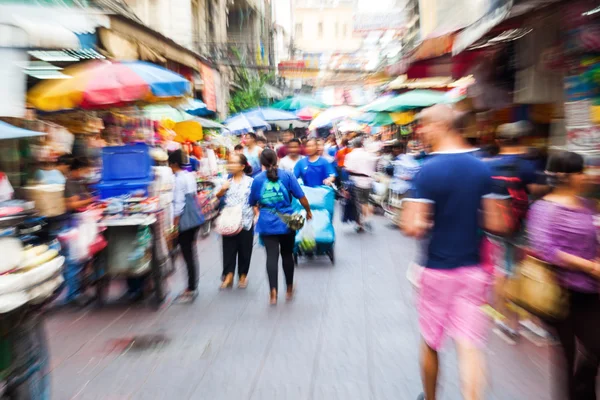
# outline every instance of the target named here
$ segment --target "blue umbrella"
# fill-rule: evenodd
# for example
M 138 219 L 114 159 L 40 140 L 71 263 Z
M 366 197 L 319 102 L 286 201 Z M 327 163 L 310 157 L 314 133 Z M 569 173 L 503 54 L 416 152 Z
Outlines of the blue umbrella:
M 271 128 L 269 124 L 265 121 L 257 117 L 253 116 L 247 116 L 243 114 L 238 114 L 225 120 L 225 124 L 230 133 L 235 135 L 239 135 L 251 132 L 254 132 L 255 129 L 270 130 Z
M 215 115 L 214 111 L 208 109 L 206 104 L 200 100 L 194 99 L 186 103 L 180 107 L 189 114 L 200 117 L 211 116 Z
M 251 117 L 257 117 L 264 121 L 270 122 L 298 120 L 299 118 L 294 113 L 280 110 L 273 108 L 257 108 L 244 111 L 241 114 Z
M 28 138 L 32 137 L 43 136 L 46 134 L 42 132 L 32 131 L 16 127 L 7 123 L 0 121 L 0 140 Z

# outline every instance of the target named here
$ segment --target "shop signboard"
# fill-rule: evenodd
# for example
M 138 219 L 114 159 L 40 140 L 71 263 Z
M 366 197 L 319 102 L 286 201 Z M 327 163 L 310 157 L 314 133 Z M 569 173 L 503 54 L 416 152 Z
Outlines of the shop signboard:
M 215 82 L 213 69 L 206 65 L 202 63 L 200 63 L 202 82 L 203 80 L 203 87 L 202 94 L 204 102 L 209 110 L 213 111 L 217 111 L 217 103 Z
M 569 151 L 600 151 L 600 127 L 592 125 L 581 127 L 567 127 L 567 146 Z
M 284 78 L 289 79 L 298 79 L 313 78 L 317 77 L 319 72 L 318 68 L 308 68 L 306 60 L 290 60 L 288 61 L 283 61 L 278 64 L 279 75 Z

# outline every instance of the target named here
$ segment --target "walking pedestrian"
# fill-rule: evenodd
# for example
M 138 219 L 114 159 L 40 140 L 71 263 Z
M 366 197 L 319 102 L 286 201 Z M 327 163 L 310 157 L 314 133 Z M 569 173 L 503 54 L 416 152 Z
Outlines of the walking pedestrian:
M 303 157 L 300 153 L 301 151 L 301 145 L 298 139 L 294 138 L 289 141 L 286 146 L 287 147 L 286 156 L 280 159 L 279 164 L 279 168 L 280 168 L 293 174 L 295 166 Z
M 292 207 L 292 197 L 297 198 L 306 211 L 306 217 L 309 221 L 313 217 L 308 202 L 297 180 L 292 174 L 277 167 L 277 154 L 268 148 L 261 155 L 261 163 L 266 169 L 255 177 L 251 189 L 249 205 L 259 207 L 259 216 L 256 226 L 256 230 L 265 246 L 267 255 L 266 265 L 270 290 L 270 304 L 274 306 L 277 302 L 278 284 L 278 267 L 280 253 L 282 260 L 282 264 L 286 282 L 286 299 L 291 300 L 293 296 L 294 286 L 294 266 L 293 253 L 296 232 L 290 229 L 282 219 L 280 215 L 291 215 L 294 211 Z
M 359 137 L 353 140 L 353 146 L 354 150 L 345 157 L 345 166 L 354 184 L 355 196 L 359 213 L 359 219 L 357 228 L 357 232 L 361 232 L 365 229 L 370 230 L 372 229 L 369 219 L 372 213 L 370 202 L 370 196 L 373 185 L 373 178 L 376 172 L 377 157 L 364 149 L 363 143 L 363 139 Z
M 484 159 L 490 168 L 494 179 L 494 190 L 497 194 L 509 197 L 511 206 L 505 216 L 511 220 L 511 225 L 515 228 L 505 237 L 491 236 L 492 240 L 496 243 L 501 250 L 498 265 L 499 272 L 496 277 L 495 288 L 496 299 L 495 304 L 496 310 L 506 318 L 496 321 L 495 333 L 508 343 L 514 345 L 519 336 L 519 317 L 517 312 L 511 310 L 507 305 L 504 295 L 507 280 L 513 276 L 517 259 L 517 249 L 524 244 L 525 236 L 525 221 L 529 206 L 529 195 L 533 196 L 542 191 L 546 191 L 545 186 L 539 184 L 534 163 L 525 158 L 527 149 L 520 143 L 521 138 L 526 137 L 530 130 L 529 124 L 524 121 L 515 123 L 504 124 L 499 127 L 496 135 L 499 151 L 498 155 Z M 538 332 L 544 334 L 543 330 L 528 320 L 522 322 L 534 333 Z
M 309 139 L 306 143 L 306 157 L 302 159 L 295 165 L 294 174 L 298 179 L 302 179 L 304 185 L 310 187 L 315 187 L 323 185 L 329 185 L 335 180 L 335 171 L 332 165 L 323 158 L 318 155 L 318 144 L 316 139 Z
M 289 131 L 285 131 L 282 135 L 282 137 L 283 145 L 281 146 L 276 150 L 278 158 L 281 160 L 289 154 L 288 151 L 288 144 L 289 144 L 291 140 L 295 138 L 293 132 Z M 298 143 L 300 143 L 299 140 Z M 300 148 L 299 151 L 300 153 Z
M 533 204 L 528 215 L 528 226 L 530 247 L 537 257 L 555 266 L 559 282 L 569 293 L 569 309 L 566 319 L 548 322 L 555 328 L 561 347 L 560 361 L 555 363 L 556 383 L 554 398 L 562 400 L 595 400 L 598 369 L 600 362 L 600 299 L 598 291 L 600 276 L 600 264 L 597 259 L 598 253 L 597 227 L 593 224 L 597 209 L 593 202 L 582 197 L 587 188 L 588 178 L 584 173 L 584 160 L 582 156 L 571 152 L 562 152 L 550 157 L 547 169 L 553 188 L 552 192 Z
M 461 383 L 464 398 L 474 400 L 483 399 L 486 379 L 486 367 L 484 351 L 490 320 L 481 308 L 486 304 L 492 277 L 480 265 L 480 210 L 483 204 L 486 226 L 493 229 L 498 225 L 496 202 L 482 201 L 492 191 L 492 179 L 489 167 L 474 156 L 458 131 L 453 128 L 454 121 L 458 116 L 457 112 L 447 105 L 438 105 L 424 110 L 419 117 L 419 134 L 433 151 L 414 179 L 414 194 L 412 199 L 405 200 L 402 228 L 407 235 L 422 238 L 428 234 L 427 258 L 421 273 L 418 300 L 419 324 L 422 337 L 421 354 L 421 368 L 424 392 L 419 399 L 433 400 L 437 399 L 437 385 L 439 366 L 439 352 L 446 336 L 455 340 L 459 360 Z
M 179 296 L 178 300 L 182 302 L 192 302 L 197 296 L 198 275 L 199 271 L 196 249 L 196 238 L 199 227 L 192 228 L 182 231 L 178 230 L 180 219 L 186 206 L 186 196 L 190 194 L 197 195 L 197 185 L 196 180 L 193 174 L 182 169 L 184 163 L 182 150 L 177 150 L 169 154 L 169 165 L 174 174 L 173 205 L 174 224 L 176 239 L 180 246 L 181 250 L 186 266 L 188 278 L 188 282 L 187 289 Z
M 257 135 L 251 132 L 245 135 L 245 147 L 243 153 L 246 157 L 252 168 L 252 178 L 261 173 L 260 155 L 263 150 L 257 143 Z
M 217 194 L 217 198 L 224 198 L 225 207 L 242 206 L 242 230 L 234 236 L 222 236 L 223 262 L 223 281 L 221 285 L 221 289 L 232 288 L 237 262 L 239 280 L 237 285 L 242 289 L 246 289 L 248 282 L 247 277 L 250 265 L 254 239 L 254 223 L 255 215 L 254 208 L 249 205 L 250 192 L 253 180 L 249 175 L 253 170 L 244 154 L 232 154 L 227 166 L 231 179 L 225 182 Z

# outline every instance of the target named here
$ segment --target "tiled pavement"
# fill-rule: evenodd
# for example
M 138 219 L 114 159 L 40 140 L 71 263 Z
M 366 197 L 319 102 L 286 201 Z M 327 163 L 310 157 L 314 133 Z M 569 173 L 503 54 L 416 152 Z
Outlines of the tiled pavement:
M 380 219 L 373 234 L 356 235 L 349 226 L 337 225 L 337 263 L 334 267 L 326 260 L 302 261 L 297 271 L 297 297 L 288 305 L 281 298 L 278 307 L 267 306 L 268 292 L 264 266 L 264 249 L 255 247 L 248 290 L 218 291 L 221 262 L 220 244 L 216 235 L 200 242 L 201 277 L 199 298 L 194 305 L 171 305 L 156 312 L 144 307 L 112 307 L 102 310 L 57 314 L 50 317 L 47 324 L 52 358 L 53 399 L 116 399 L 298 400 L 413 400 L 420 391 L 418 364 L 418 335 L 412 290 L 405 276 L 407 267 L 415 252 L 414 244 Z M 549 400 L 549 349 L 536 347 L 526 342 L 512 348 L 493 336 L 489 352 L 491 385 L 488 398 L 498 400 Z M 454 350 L 448 345 L 448 353 L 444 354 L 441 379 L 442 399 L 460 399 Z M 170 340 L 166 345 L 143 351 L 122 349 L 128 338 L 148 334 L 163 334 Z M 182 287 L 183 279 L 180 274 L 171 281 L 172 294 Z

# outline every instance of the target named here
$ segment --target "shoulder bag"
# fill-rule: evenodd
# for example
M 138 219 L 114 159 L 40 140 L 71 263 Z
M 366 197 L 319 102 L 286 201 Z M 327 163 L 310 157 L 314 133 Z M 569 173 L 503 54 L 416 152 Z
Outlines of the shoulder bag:
M 243 228 L 243 205 L 235 205 L 233 206 L 228 206 L 224 207 L 219 216 L 215 220 L 214 224 L 214 228 L 216 232 L 223 236 L 234 236 L 241 232 Z
M 508 280 L 505 293 L 506 298 L 519 307 L 545 320 L 555 321 L 564 319 L 568 315 L 569 309 L 569 295 L 567 289 L 561 286 L 558 281 L 554 266 L 528 254 L 522 262 L 518 265 L 514 277 Z
M 185 194 L 185 202 L 183 212 L 180 217 L 179 224 L 179 229 L 181 232 L 200 227 L 206 221 L 198 203 L 196 193 L 191 192 Z

